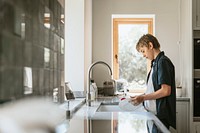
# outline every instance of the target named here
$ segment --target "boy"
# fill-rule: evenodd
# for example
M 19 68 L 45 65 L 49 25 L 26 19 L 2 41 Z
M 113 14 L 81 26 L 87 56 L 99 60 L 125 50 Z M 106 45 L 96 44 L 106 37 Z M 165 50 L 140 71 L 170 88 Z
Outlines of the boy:
M 138 42 L 136 46 L 137 51 L 143 54 L 144 57 L 150 60 L 151 60 L 151 69 L 147 77 L 147 89 L 145 94 L 133 97 L 131 97 L 131 101 L 136 105 L 137 105 L 143 102 L 146 109 L 151 112 L 155 114 L 168 129 L 169 129 L 170 126 L 176 129 L 176 105 L 175 74 L 175 69 L 173 64 L 170 59 L 166 56 L 165 55 L 163 51 L 161 53 L 160 49 L 160 45 L 158 41 L 154 36 L 150 34 L 146 34 L 141 37 Z M 158 132 L 160 131 L 155 131 L 155 127 L 153 132 Z

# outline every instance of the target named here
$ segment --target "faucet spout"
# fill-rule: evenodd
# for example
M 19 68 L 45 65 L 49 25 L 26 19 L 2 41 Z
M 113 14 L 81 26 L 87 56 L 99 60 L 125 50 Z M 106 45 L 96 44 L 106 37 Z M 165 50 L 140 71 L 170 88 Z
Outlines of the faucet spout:
M 110 72 L 111 77 L 112 75 L 112 71 L 110 66 L 106 63 L 102 61 L 96 61 L 98 62 L 94 62 L 93 65 L 92 63 L 88 69 L 88 76 L 87 81 L 88 79 L 87 84 L 88 82 L 87 87 L 87 97 L 86 98 L 88 106 L 91 106 L 91 98 L 90 87 L 91 73 L 92 70 L 94 66 L 98 64 L 102 64 L 108 67 L 108 68 Z

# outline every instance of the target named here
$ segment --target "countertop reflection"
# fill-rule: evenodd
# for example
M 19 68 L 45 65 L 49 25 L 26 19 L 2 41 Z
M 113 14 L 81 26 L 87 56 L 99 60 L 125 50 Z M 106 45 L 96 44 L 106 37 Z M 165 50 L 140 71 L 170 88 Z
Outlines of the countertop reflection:
M 92 104 L 90 107 L 84 104 L 75 112 L 71 118 L 66 120 L 63 124 L 59 126 L 60 132 L 58 133 L 131 133 L 135 132 L 140 133 L 150 133 L 152 130 L 153 126 L 155 126 L 162 132 L 169 133 L 169 131 L 159 120 L 156 116 L 149 112 L 144 111 L 122 112 L 98 112 L 97 110 L 101 104 L 102 103 L 106 103 L 110 102 L 114 103 L 119 102 L 119 98 L 113 97 L 111 98 L 101 98 L 92 102 Z

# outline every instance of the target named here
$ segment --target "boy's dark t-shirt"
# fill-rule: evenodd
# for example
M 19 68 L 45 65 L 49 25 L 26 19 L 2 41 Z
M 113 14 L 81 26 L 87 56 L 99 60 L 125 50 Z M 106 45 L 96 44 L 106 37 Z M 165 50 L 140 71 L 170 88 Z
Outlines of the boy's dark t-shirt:
M 169 126 L 171 126 L 176 129 L 176 98 L 175 73 L 175 69 L 173 64 L 170 59 L 166 56 L 165 56 L 164 52 L 160 52 L 156 58 L 156 59 L 152 61 L 152 67 L 153 71 L 152 78 L 154 89 L 156 91 L 160 89 L 162 84 L 166 84 L 171 86 L 171 93 L 169 96 L 157 99 L 156 100 L 157 117 L 161 120 L 166 127 L 169 128 Z M 149 75 L 148 74 L 147 81 L 149 77 Z

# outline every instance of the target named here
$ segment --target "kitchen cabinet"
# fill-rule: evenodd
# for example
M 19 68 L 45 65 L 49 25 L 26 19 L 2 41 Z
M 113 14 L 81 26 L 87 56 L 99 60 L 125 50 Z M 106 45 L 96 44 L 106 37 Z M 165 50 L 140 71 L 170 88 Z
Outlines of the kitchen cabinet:
M 176 105 L 176 119 L 177 133 L 189 133 L 189 100 L 177 100 Z
M 193 16 L 193 29 L 196 30 L 200 30 L 200 0 L 193 0 L 193 5 L 192 10 L 193 8 L 193 14 L 192 12 Z
M 200 122 L 194 122 L 194 131 L 195 129 L 194 133 L 200 133 Z
M 106 131 L 106 132 L 111 133 L 112 132 L 112 128 L 110 127 L 112 127 L 112 123 L 111 120 L 92 120 L 92 133 L 102 133 Z

